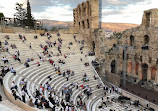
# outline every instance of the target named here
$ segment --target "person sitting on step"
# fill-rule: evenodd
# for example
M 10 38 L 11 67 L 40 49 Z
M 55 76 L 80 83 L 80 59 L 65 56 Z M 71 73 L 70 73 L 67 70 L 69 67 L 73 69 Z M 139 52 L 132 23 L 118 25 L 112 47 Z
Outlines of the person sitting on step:
M 11 90 L 16 89 L 17 90 L 18 89 L 17 84 L 16 86 L 14 81 L 12 81 L 11 88 Z
M 26 66 L 26 68 L 30 66 L 29 65 L 27 61 L 24 63 L 24 66 Z
M 9 63 L 8 59 L 5 57 L 3 57 L 2 60 L 4 63 Z
M 15 76 L 16 75 L 16 71 L 12 68 L 9 70 L 11 70 L 11 74 L 12 72 Z

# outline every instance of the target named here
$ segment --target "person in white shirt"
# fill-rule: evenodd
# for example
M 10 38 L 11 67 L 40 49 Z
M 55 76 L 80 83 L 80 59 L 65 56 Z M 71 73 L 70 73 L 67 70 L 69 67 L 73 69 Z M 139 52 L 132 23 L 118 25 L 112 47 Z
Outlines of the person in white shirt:
M 16 86 L 14 81 L 12 81 L 11 88 L 11 90 L 16 89 L 17 90 L 18 86 L 17 88 L 17 84 Z
M 15 51 L 14 55 L 16 56 L 17 55 L 17 51 Z
M 8 63 L 9 62 L 7 58 L 5 56 L 4 58 L 3 56 L 2 61 L 4 61 L 4 63 Z
M 25 40 L 23 36 L 22 39 L 23 43 Z

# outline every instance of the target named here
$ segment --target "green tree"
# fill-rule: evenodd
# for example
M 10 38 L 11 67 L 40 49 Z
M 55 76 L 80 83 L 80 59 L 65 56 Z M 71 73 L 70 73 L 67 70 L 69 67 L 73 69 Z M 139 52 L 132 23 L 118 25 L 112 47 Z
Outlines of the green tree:
M 23 4 L 17 3 L 16 2 L 16 6 L 15 10 L 17 11 L 14 15 L 15 20 L 14 21 L 14 22 L 16 26 L 20 26 L 24 27 L 26 24 L 26 11 L 23 7 Z
M 32 16 L 31 12 L 31 8 L 29 0 L 27 2 L 27 12 L 26 16 L 27 20 L 27 24 L 25 24 L 31 28 L 35 27 L 34 26 L 34 18 Z
M 4 18 L 4 14 L 0 12 L 0 20 L 3 16 Z
M 16 24 L 16 26 L 22 26 L 23 27 L 28 26 L 30 28 L 34 28 L 34 21 L 35 21 L 33 17 L 32 16 L 31 12 L 31 8 L 29 0 L 27 2 L 27 9 L 23 8 L 23 4 L 17 3 L 16 4 L 16 9 L 15 7 L 16 13 L 14 15 L 15 20 L 14 18 L 14 24 Z

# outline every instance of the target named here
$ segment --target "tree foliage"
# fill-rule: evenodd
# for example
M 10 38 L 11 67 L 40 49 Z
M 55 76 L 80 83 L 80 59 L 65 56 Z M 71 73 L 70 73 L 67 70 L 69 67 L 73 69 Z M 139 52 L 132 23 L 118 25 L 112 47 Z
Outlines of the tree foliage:
M 34 21 L 35 21 L 31 14 L 31 9 L 29 1 L 27 4 L 27 9 L 23 8 L 23 4 L 17 3 L 16 4 L 16 8 L 15 6 L 16 13 L 14 15 L 15 20 L 14 18 L 14 24 L 17 26 L 22 26 L 23 27 L 27 26 L 31 28 L 35 27 L 34 26 Z
M 4 14 L 0 12 L 0 18 L 4 17 Z
M 4 14 L 0 12 L 0 20 L 1 22 L 1 18 L 4 17 Z
M 25 24 L 31 28 L 34 27 L 34 18 L 32 17 L 31 10 L 30 2 L 28 0 L 27 5 L 27 15 L 26 13 L 27 20 L 27 24 Z
M 16 21 L 14 21 L 17 26 L 25 26 L 26 22 L 26 13 L 27 13 L 26 9 L 23 8 L 23 4 L 17 3 L 16 2 L 16 6 L 15 10 L 18 11 L 14 14 L 15 20 Z

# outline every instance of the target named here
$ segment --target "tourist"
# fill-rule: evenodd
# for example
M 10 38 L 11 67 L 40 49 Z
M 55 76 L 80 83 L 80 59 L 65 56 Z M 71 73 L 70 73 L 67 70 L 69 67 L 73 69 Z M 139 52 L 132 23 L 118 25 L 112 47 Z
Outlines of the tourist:
M 68 82 L 69 79 L 69 75 L 67 73 L 66 78 Z
M 28 62 L 26 61 L 24 64 L 24 67 L 25 65 L 27 69 L 29 66 Z
M 36 35 L 35 34 L 34 39 L 37 39 L 39 37 Z
M 25 39 L 23 35 L 22 40 L 24 43 L 25 41 Z
M 3 57 L 2 60 L 4 63 L 9 63 L 8 59 L 5 57 Z
M 19 57 L 20 55 L 20 53 L 18 49 L 17 53 Z
M 31 43 L 29 44 L 30 50 L 32 48 Z
M 3 85 L 3 78 L 1 73 L 0 78 L 0 84 Z
M 6 39 L 4 42 L 5 45 L 8 45 L 8 41 Z
M 40 66 L 40 64 L 38 60 L 36 64 L 38 65 L 36 66 Z
M 35 104 L 38 109 L 39 105 L 38 99 L 36 99 L 34 104 L 34 106 Z
M 23 78 L 20 83 L 21 87 L 26 87 L 26 81 L 23 79 L 25 78 Z
M 33 99 L 31 98 L 30 97 L 28 105 L 32 107 L 34 106 Z
M 50 108 L 49 103 L 49 101 L 45 100 L 44 104 L 45 108 Z
M 16 86 L 14 81 L 12 81 L 11 88 L 11 90 L 16 89 L 17 90 L 18 86 L 17 88 L 17 84 Z
M 17 57 L 17 59 L 19 62 L 20 64 L 21 62 L 21 61 L 20 57 Z
M 15 76 L 16 75 L 16 71 L 12 68 L 11 69 L 11 74 L 12 72 Z
M 23 88 L 22 89 L 21 91 L 22 95 L 22 100 L 25 104 L 25 92 Z
M 13 95 L 15 100 L 19 99 L 21 102 L 21 98 L 17 95 L 15 90 L 12 90 L 12 95 Z

